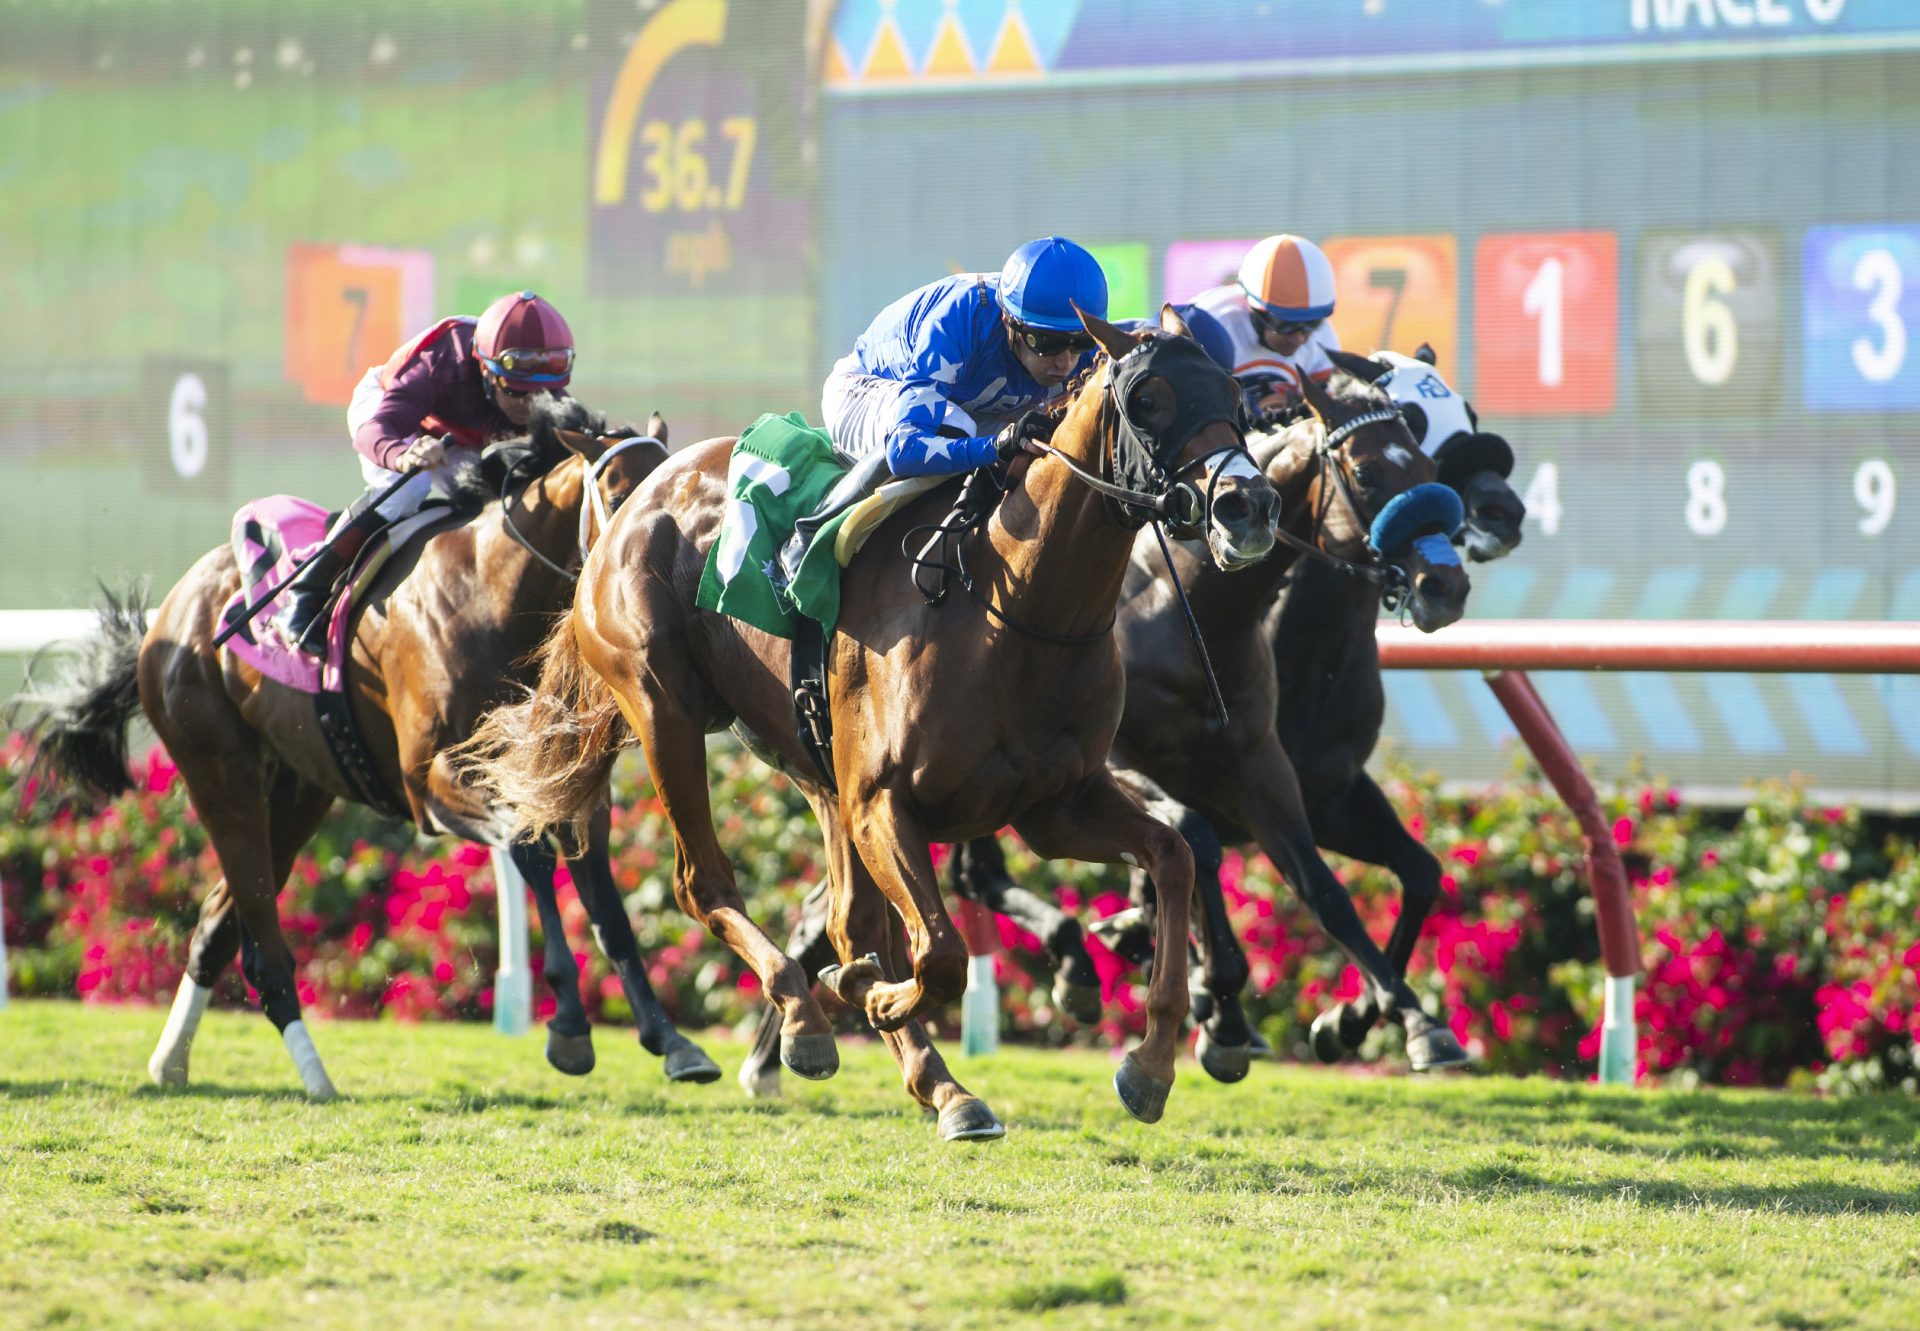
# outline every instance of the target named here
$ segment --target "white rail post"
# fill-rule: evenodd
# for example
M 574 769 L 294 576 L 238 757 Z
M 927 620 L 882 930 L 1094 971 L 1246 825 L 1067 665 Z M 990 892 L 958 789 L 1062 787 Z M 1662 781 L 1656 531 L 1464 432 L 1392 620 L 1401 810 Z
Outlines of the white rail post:
M 500 1034 L 514 1036 L 526 1034 L 531 1023 L 531 979 L 528 954 L 527 886 L 507 851 L 495 847 L 491 854 L 497 888 L 499 915 L 499 962 L 494 984 L 494 1027 Z

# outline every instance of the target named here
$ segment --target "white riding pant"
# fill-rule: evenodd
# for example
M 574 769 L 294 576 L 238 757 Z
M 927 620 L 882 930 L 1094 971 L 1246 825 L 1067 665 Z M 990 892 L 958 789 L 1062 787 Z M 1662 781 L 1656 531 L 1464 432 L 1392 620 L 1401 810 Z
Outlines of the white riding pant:
M 846 367 L 849 360 L 841 361 L 823 385 L 822 418 L 837 453 L 852 463 L 877 452 L 885 454 L 889 437 L 910 408 L 927 400 L 928 386 L 873 376 Z M 983 433 L 968 412 L 948 401 L 942 424 L 959 428 L 969 436 Z

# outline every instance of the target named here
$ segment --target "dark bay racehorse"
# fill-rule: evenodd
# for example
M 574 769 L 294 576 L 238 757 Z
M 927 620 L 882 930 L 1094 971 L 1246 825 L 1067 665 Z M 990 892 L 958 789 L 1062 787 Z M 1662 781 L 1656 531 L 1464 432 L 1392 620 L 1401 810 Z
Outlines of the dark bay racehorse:
M 928 846 L 985 834 L 1010 823 L 1044 855 L 1145 866 L 1162 886 L 1161 968 L 1149 989 L 1147 1038 L 1118 1068 L 1115 1088 L 1135 1117 L 1156 1121 L 1170 1089 L 1185 994 L 1184 960 L 1193 869 L 1184 842 L 1122 789 L 1104 763 L 1121 711 L 1122 669 L 1112 624 L 1135 533 L 1152 509 L 1171 510 L 1206 537 L 1221 566 L 1254 562 L 1271 548 L 1276 497 L 1244 451 L 1233 384 L 1187 337 L 1129 333 L 1082 315 L 1107 356 L 1071 395 L 1045 455 L 1015 464 L 1000 502 L 957 537 L 967 590 L 929 599 L 885 551 L 941 516 L 949 499 L 928 494 L 891 518 L 844 572 L 840 620 L 828 652 L 833 787 L 821 780 L 801 744 L 788 689 L 789 643 L 694 606 L 705 555 L 720 533 L 732 439 L 698 445 L 666 463 L 640 490 L 587 561 L 571 618 L 549 640 L 536 699 L 492 715 L 470 748 L 491 758 L 481 775 L 528 832 L 579 823 L 604 796 L 606 770 L 629 728 L 639 739 L 676 833 L 676 899 L 748 963 L 781 1015 L 780 1060 L 810 1078 L 830 1076 L 839 1064 L 829 1022 L 811 992 L 811 977 L 746 915 L 729 861 L 713 834 L 703 735 L 735 721 L 799 780 L 822 826 L 830 869 L 828 934 L 841 964 L 820 978 L 883 1034 L 915 1099 L 935 1112 L 946 1139 L 997 1138 L 1000 1121 L 950 1075 L 919 1019 L 963 991 L 967 949 L 945 909 Z
M 337 798 L 353 798 L 316 726 L 313 700 L 212 646 L 222 609 L 241 582 L 232 552 L 226 544 L 202 557 L 165 598 L 149 625 L 140 596 L 108 604 L 101 629 L 36 726 L 42 756 L 55 771 L 91 793 L 110 795 L 127 787 L 126 728 L 140 708 L 177 765 L 225 875 L 204 900 L 180 993 L 149 1069 L 158 1083 L 186 1083 L 191 1040 L 212 987 L 240 949 L 245 973 L 286 1042 L 312 1098 L 329 1099 L 335 1091 L 305 1028 L 274 900 L 297 856 Z M 469 734 L 486 708 L 523 692 L 533 675 L 527 661 L 570 596 L 589 517 L 617 503 L 663 460 L 664 447 L 644 440 L 618 450 L 589 481 L 590 463 L 611 451 L 598 418 L 567 401 L 537 404 L 533 435 L 522 446 L 497 445 L 488 458 L 510 495 L 472 520 L 397 551 L 355 611 L 345 683 L 355 722 L 387 791 L 397 793 L 419 828 L 505 846 L 489 809 L 453 777 L 446 749 Z M 627 992 L 643 1044 L 676 1080 L 714 1081 L 719 1068 L 675 1028 L 652 991 L 608 863 L 604 817 L 590 829 L 570 867 L 597 934 Z M 560 1006 L 549 1027 L 548 1057 L 562 1072 L 585 1073 L 594 1064 L 590 1033 L 554 895 L 555 856 L 547 845 L 521 840 L 510 851 L 535 894 L 546 942 L 546 975 Z M 589 503 L 588 484 L 599 487 L 602 504 Z
M 1316 842 L 1325 849 L 1391 870 L 1402 884 L 1402 908 L 1385 950 L 1396 972 L 1404 976 L 1423 922 L 1440 895 L 1441 865 L 1409 830 L 1365 766 L 1379 738 L 1386 705 L 1372 607 L 1357 603 L 1350 581 L 1329 568 L 1304 566 L 1267 616 L 1265 631 L 1272 642 L 1279 685 L 1278 734 L 1294 765 Z M 1467 513 L 1466 550 L 1477 561 L 1502 558 L 1519 545 L 1526 507 L 1507 481 L 1514 461 L 1505 440 L 1480 431 L 1477 415 L 1467 406 L 1474 430 L 1439 443 L 1440 478 L 1462 495 Z M 1371 993 L 1323 1012 L 1312 1028 L 1313 1047 L 1318 1057 L 1331 1062 L 1359 1045 L 1380 1015 Z M 1340 364 L 1358 377 L 1377 382 L 1388 368 L 1379 361 L 1344 356 Z
M 1417 448 L 1391 401 L 1344 373 L 1328 389 L 1306 384 L 1307 419 L 1255 450 L 1271 457 L 1266 470 L 1282 497 L 1284 546 L 1245 572 L 1222 573 L 1183 541 L 1174 557 L 1226 704 L 1228 723 L 1218 721 L 1173 583 L 1149 534 L 1141 535 L 1122 595 L 1116 628 L 1126 669 L 1125 710 L 1109 757 L 1121 780 L 1181 831 L 1194 851 L 1205 985 L 1213 1000 L 1200 1045 L 1203 1066 L 1222 1081 L 1246 1076 L 1252 1040 L 1239 1000 L 1248 967 L 1228 920 L 1218 877 L 1222 839 L 1256 841 L 1309 905 L 1327 933 L 1353 955 L 1396 1017 L 1403 1020 L 1419 1066 L 1438 1066 L 1465 1058 L 1449 1030 L 1426 1014 L 1368 936 L 1344 889 L 1319 857 L 1293 770 L 1272 723 L 1279 701 L 1272 646 L 1261 621 L 1297 562 L 1326 568 L 1371 627 L 1384 581 L 1402 589 L 1409 614 L 1429 632 L 1459 618 L 1469 582 L 1446 540 L 1459 516 L 1459 503 L 1432 483 L 1436 468 Z M 1081 942 L 1072 918 L 1010 882 L 997 841 L 989 836 L 956 848 L 958 891 L 1014 918 L 1049 942 L 1061 964 L 1054 995 L 1080 1021 L 1098 1019 L 1098 991 L 1080 984 L 1072 952 L 1058 941 Z M 772 1094 L 779 1078 L 771 1059 L 770 1014 L 740 1079 L 752 1095 Z M 817 961 L 821 925 L 816 904 L 794 942 Z M 1395 502 L 1404 519 L 1379 515 Z M 1423 519 L 1414 505 L 1435 505 Z

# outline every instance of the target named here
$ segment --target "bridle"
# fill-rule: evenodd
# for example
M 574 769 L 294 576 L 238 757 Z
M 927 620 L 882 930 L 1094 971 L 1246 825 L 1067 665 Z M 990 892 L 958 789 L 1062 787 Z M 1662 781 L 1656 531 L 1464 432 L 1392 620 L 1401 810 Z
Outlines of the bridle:
M 1389 406 L 1367 411 L 1326 430 L 1322 439 L 1313 448 L 1316 464 L 1323 478 L 1330 474 L 1334 483 L 1332 489 L 1322 483 L 1321 499 L 1313 515 L 1313 530 L 1323 530 L 1335 490 L 1360 529 L 1370 533 L 1374 515 L 1369 515 L 1356 497 L 1337 455 L 1351 436 L 1366 426 L 1402 420 L 1398 408 Z M 1399 565 L 1388 562 L 1369 536 L 1366 541 L 1366 560 L 1352 560 L 1325 550 L 1317 543 L 1294 535 L 1281 526 L 1275 529 L 1276 539 L 1301 553 L 1350 576 L 1372 582 L 1380 588 L 1381 604 L 1391 613 L 1401 612 L 1411 588 L 1407 573 Z
M 1237 388 L 1210 360 L 1204 364 L 1225 383 L 1218 402 L 1209 404 L 1204 387 L 1189 405 L 1184 394 L 1176 396 L 1176 416 L 1163 431 L 1143 427 L 1127 410 L 1131 386 L 1152 372 L 1151 360 L 1167 354 L 1192 360 L 1181 347 L 1204 359 L 1198 345 L 1185 338 L 1149 338 L 1109 364 L 1096 428 L 1101 438 L 1102 474 L 1096 474 L 1047 441 L 1030 447 L 1061 462 L 1073 477 L 1108 500 L 1118 525 L 1132 532 L 1151 522 L 1200 658 L 1216 715 L 1224 726 L 1228 720 L 1225 705 L 1167 542 L 1166 527 L 1182 538 L 1201 534 L 1209 523 L 1226 456 L 1237 453 L 1253 463 L 1245 441 Z M 952 573 L 991 620 L 1025 636 L 1060 645 L 1088 645 L 1112 634 L 1119 610 L 1100 631 L 1083 635 L 1060 635 L 1008 616 L 980 591 L 966 560 L 966 537 L 979 530 L 1012 484 L 1004 469 L 983 470 L 970 479 L 960 499 L 917 555 L 911 555 L 914 581 L 930 604 L 938 605 L 946 593 L 947 574 Z M 1191 439 L 1205 428 L 1224 419 L 1233 427 L 1235 441 L 1183 462 L 1177 461 Z M 1204 492 L 1188 476 L 1215 463 Z M 926 568 L 940 574 L 931 591 L 919 579 Z M 902 540 L 903 554 L 918 532 L 930 529 L 925 525 L 911 529 Z M 985 488 L 975 482 L 983 475 L 989 479 Z
M 610 461 L 630 447 L 644 444 L 658 447 L 665 454 L 667 445 L 653 436 L 633 436 L 614 439 L 568 430 L 555 430 L 556 435 L 577 448 L 590 443 L 610 444 L 596 460 L 584 464 L 583 491 L 578 536 L 580 556 L 583 564 L 589 550 L 595 523 L 604 529 L 621 500 L 608 501 L 600 487 L 601 472 Z M 501 480 L 500 495 L 503 526 L 511 538 L 542 564 L 569 582 L 578 583 L 579 571 L 559 565 L 535 546 L 518 527 L 513 514 L 512 482 L 538 458 L 530 451 L 506 466 Z M 526 478 L 528 484 L 534 477 L 530 473 Z

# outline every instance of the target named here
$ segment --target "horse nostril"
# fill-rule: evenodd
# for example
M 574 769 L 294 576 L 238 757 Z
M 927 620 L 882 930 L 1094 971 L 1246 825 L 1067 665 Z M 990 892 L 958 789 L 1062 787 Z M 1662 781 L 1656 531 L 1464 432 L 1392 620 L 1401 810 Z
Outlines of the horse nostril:
M 1246 496 L 1237 490 L 1216 495 L 1213 505 L 1215 518 L 1231 526 L 1241 526 L 1251 514 L 1251 506 Z
M 1416 587 L 1419 595 L 1425 600 L 1435 603 L 1445 603 L 1464 600 L 1464 595 L 1456 586 L 1452 580 L 1429 573 L 1423 573 L 1416 581 Z

